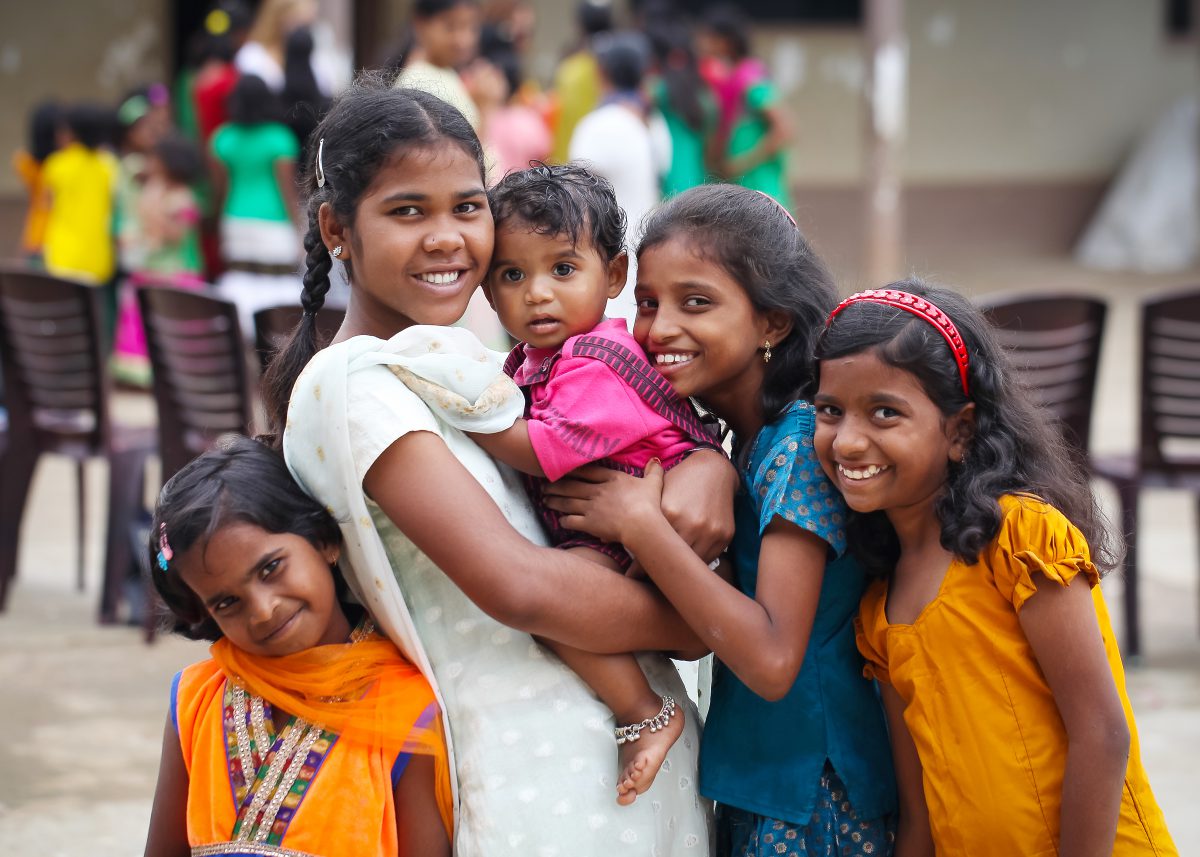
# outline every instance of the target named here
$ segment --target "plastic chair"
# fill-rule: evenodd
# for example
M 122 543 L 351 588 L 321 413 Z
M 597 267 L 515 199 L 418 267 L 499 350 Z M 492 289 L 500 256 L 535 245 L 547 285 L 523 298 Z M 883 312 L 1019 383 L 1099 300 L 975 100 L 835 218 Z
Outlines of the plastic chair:
M 109 464 L 109 490 L 104 575 L 100 606 L 100 621 L 115 622 L 122 584 L 133 567 L 128 530 L 141 506 L 146 458 L 155 450 L 153 428 L 125 426 L 111 421 L 109 406 L 110 389 L 101 348 L 99 291 L 92 287 L 22 268 L 0 268 L 0 365 L 3 369 L 8 422 L 7 443 L 0 471 L 0 610 L 5 605 L 9 584 L 16 574 L 20 525 L 37 461 L 45 452 L 65 455 L 76 461 L 78 549 L 77 588 L 83 590 L 86 460 L 102 455 Z
M 1139 442 L 1134 456 L 1096 458 L 1093 463 L 1097 473 L 1113 481 L 1120 497 L 1122 527 L 1128 535 L 1125 563 L 1125 617 L 1128 654 L 1137 656 L 1141 650 L 1138 593 L 1138 498 L 1142 487 L 1159 487 L 1186 490 L 1200 498 L 1200 286 L 1145 301 L 1141 311 L 1140 338 L 1141 376 Z
M 302 313 L 302 308 L 294 303 L 267 308 L 257 311 L 254 316 L 256 352 L 259 358 L 261 370 L 264 372 L 276 353 L 285 343 L 299 323 Z M 322 342 L 329 342 L 340 328 L 345 316 L 345 309 L 326 306 L 317 312 L 317 328 Z
M 1085 456 L 1089 450 L 1090 424 L 1107 307 L 1102 301 L 1080 296 L 1051 295 L 1042 297 L 1018 296 L 983 304 L 983 310 L 996 328 L 998 338 L 1006 350 L 1021 380 L 1031 392 L 1035 400 L 1058 419 L 1066 437 Z
M 246 353 L 235 304 L 201 292 L 156 286 L 139 289 L 137 295 L 144 325 L 153 376 L 152 388 L 158 411 L 159 442 L 164 482 L 193 458 L 210 448 L 221 435 L 229 433 L 250 434 L 253 404 Z

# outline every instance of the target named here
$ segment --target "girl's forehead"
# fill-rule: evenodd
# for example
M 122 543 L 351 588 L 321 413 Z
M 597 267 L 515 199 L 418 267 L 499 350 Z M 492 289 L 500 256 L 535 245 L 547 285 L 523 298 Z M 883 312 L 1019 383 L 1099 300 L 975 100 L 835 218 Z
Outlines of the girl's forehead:
M 456 193 L 475 187 L 483 190 L 483 180 L 477 161 L 460 146 L 450 141 L 438 141 L 428 145 L 397 147 L 379 166 L 366 192 L 367 196 L 382 194 L 387 195 L 409 188 L 424 195 L 432 195 L 437 192 Z

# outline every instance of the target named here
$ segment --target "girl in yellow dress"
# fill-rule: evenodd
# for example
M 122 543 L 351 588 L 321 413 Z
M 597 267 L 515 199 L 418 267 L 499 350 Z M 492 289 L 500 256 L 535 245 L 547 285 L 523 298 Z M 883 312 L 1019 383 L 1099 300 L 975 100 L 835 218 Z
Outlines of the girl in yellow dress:
M 1050 420 L 1015 384 L 1009 367 L 980 312 L 956 293 L 908 281 L 852 296 L 832 311 L 818 345 L 815 444 L 822 466 L 853 512 L 848 541 L 881 577 L 863 596 L 857 643 L 880 687 L 889 722 L 901 802 L 896 855 L 1177 855 L 1143 768 L 1120 657 L 1098 584 L 1101 570 L 1115 565 L 1115 555 L 1082 467 Z

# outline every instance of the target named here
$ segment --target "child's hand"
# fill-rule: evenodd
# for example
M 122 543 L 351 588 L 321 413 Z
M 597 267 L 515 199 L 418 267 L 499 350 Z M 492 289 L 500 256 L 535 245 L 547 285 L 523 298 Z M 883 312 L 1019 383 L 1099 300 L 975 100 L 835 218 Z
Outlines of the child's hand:
M 562 515 L 561 522 L 567 528 L 588 533 L 607 542 L 627 543 L 632 540 L 629 535 L 637 525 L 656 516 L 661 518 L 661 501 L 663 486 L 663 470 L 658 460 L 652 460 L 646 467 L 645 476 L 641 478 L 597 465 L 580 468 L 569 477 L 547 485 L 545 489 L 545 502 L 548 507 Z

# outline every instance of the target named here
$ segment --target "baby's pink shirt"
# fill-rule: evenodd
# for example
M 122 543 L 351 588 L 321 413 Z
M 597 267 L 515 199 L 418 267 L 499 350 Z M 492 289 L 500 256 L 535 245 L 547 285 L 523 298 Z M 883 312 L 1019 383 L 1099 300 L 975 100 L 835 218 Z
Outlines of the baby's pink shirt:
M 514 382 L 528 389 L 527 425 L 531 444 L 546 477 L 553 482 L 580 466 L 603 459 L 643 470 L 651 458 L 658 458 L 668 467 L 697 443 L 643 401 L 641 396 L 601 359 L 574 356 L 571 347 L 578 337 L 572 337 L 561 346 L 562 355 L 554 359 L 560 350 L 524 347 L 524 360 L 514 373 Z M 623 319 L 606 319 L 586 335 L 606 338 L 644 356 L 643 351 L 629 332 Z M 530 384 L 552 359 L 550 374 L 544 380 Z

